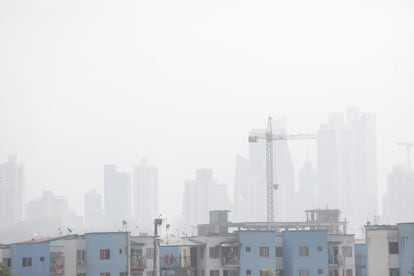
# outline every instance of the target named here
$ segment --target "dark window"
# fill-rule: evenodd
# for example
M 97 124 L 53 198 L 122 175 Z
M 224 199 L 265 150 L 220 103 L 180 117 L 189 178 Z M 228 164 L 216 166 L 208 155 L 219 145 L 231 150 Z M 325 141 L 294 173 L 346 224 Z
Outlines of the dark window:
M 41 256 L 43 257 L 40 257 L 40 261 L 42 262 L 45 261 L 45 257 Z
M 251 247 L 249 246 L 245 248 L 246 253 L 247 252 L 251 252 Z
M 307 246 L 300 246 L 299 249 L 299 256 L 309 256 L 309 250 Z
M 391 268 L 389 272 L 389 275 L 392 276 L 399 276 L 399 269 L 397 268 Z
M 343 247 L 342 248 L 342 255 L 345 257 L 352 257 L 353 253 L 352 255 L 352 247 L 350 246 L 345 246 Z
M 100 276 L 110 276 L 110 272 L 102 272 L 101 271 Z
M 317 270 L 318 274 L 323 274 L 323 269 L 319 269 Z
M 276 257 L 283 257 L 283 247 L 276 247 L 276 249 L 275 253 Z
M 219 276 L 219 270 L 210 270 L 210 276 Z
M 249 269 L 247 270 L 246 271 L 246 275 L 251 275 L 251 270 Z
M 322 246 L 318 246 L 317 249 L 317 251 L 322 251 L 323 249 L 323 247 Z
M 353 276 L 352 269 L 347 269 L 346 272 L 346 276 Z
M 209 257 L 212 258 L 219 258 L 219 247 L 215 246 L 216 247 L 210 247 L 209 250 Z
M 32 258 L 30 257 L 24 257 L 22 260 L 22 266 L 25 267 L 31 267 L 32 265 Z
M 262 257 L 269 257 L 269 247 L 260 247 L 259 255 Z
M 389 254 L 397 254 L 399 253 L 398 246 L 398 242 L 389 242 Z
M 100 249 L 100 259 L 102 260 L 106 260 L 110 259 L 110 249 Z M 106 273 L 105 271 L 104 273 Z

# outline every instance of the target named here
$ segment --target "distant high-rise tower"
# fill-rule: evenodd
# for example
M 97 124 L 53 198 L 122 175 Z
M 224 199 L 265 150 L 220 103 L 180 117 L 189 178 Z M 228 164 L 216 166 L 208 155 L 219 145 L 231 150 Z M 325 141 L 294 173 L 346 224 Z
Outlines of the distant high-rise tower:
M 103 225 L 103 218 L 102 199 L 101 195 L 95 190 L 90 190 L 84 197 L 84 220 L 86 229 L 90 230 L 93 229 L 98 229 L 102 227 Z
M 236 167 L 234 205 L 231 215 L 233 220 L 266 221 L 266 149 L 264 140 L 259 140 L 255 143 L 249 143 L 249 159 L 238 156 L 236 160 Z M 303 212 L 297 214 L 292 207 L 295 190 L 294 168 L 287 141 L 285 140 L 273 141 L 274 179 L 274 183 L 280 186 L 274 192 L 274 208 L 275 220 L 289 220 L 298 219 L 303 216 Z M 285 120 L 277 120 L 274 125 L 273 134 L 285 134 Z M 251 130 L 249 136 L 262 135 L 267 130 Z
M 414 210 L 414 202 L 413 198 L 414 192 L 414 174 L 408 171 L 405 167 L 401 166 L 394 166 L 392 173 L 389 174 L 387 180 L 387 191 L 384 196 L 383 203 L 383 214 L 382 223 L 393 224 L 401 222 L 410 222 L 414 221 L 414 213 L 411 211 Z
M 220 184 L 213 178 L 212 169 L 202 169 L 196 171 L 196 179 L 186 181 L 185 188 L 183 206 L 183 214 L 187 225 L 195 226 L 195 225 L 208 223 L 209 215 L 209 211 L 214 210 L 224 210 L 229 208 L 229 202 L 226 187 L 224 184 Z
M 346 119 L 343 113 L 334 113 L 330 114 L 328 124 L 322 125 L 318 131 L 317 151 L 319 196 L 319 207 L 339 208 L 345 217 L 349 222 L 349 226 L 359 228 L 367 222 L 377 216 L 377 186 L 376 163 L 376 131 L 375 114 L 360 113 L 357 108 L 348 108 L 346 115 Z
M 117 165 L 104 165 L 104 214 L 105 222 L 106 226 L 111 228 L 115 227 L 122 226 L 123 221 L 128 219 L 130 216 L 130 173 L 122 173 L 117 171 Z
M 24 173 L 23 166 L 17 163 L 17 159 L 15 155 L 10 155 L 8 158 L 8 162 L 0 164 L 0 229 L 14 224 L 24 219 L 24 209 L 25 205 L 24 198 Z
M 152 166 L 148 166 L 146 159 L 141 160 L 141 165 L 133 168 L 133 179 L 132 177 L 133 195 L 134 217 L 138 224 L 141 229 L 153 229 L 153 219 L 159 216 L 158 205 L 158 173 L 157 168 Z
M 64 224 L 68 223 L 69 212 L 69 208 L 67 200 L 61 196 L 57 196 L 51 191 L 43 191 L 42 195 L 41 197 L 31 201 L 28 203 L 27 214 L 27 219 L 31 220 L 36 219 L 40 219 L 49 218 L 54 219 Z

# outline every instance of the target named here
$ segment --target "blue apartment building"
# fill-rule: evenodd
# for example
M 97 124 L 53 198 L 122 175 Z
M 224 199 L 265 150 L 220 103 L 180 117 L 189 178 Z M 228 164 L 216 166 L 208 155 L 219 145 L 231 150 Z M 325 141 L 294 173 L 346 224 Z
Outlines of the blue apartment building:
M 396 225 L 398 230 L 399 258 L 399 262 L 400 268 L 399 275 L 411 275 L 414 271 L 414 223 L 400 223 Z
M 27 276 L 40 275 L 50 275 L 50 260 L 49 241 L 42 242 L 32 242 L 12 244 L 11 247 L 11 275 Z
M 85 233 L 86 251 L 86 276 L 109 276 L 113 275 L 120 276 L 126 276 L 128 268 L 127 256 L 128 248 L 128 232 L 106 232 L 102 233 Z
M 252 276 L 275 275 L 277 267 L 276 266 L 276 257 L 275 252 L 276 248 L 275 235 L 275 231 L 239 231 L 237 234 L 237 238 L 240 244 L 240 263 L 239 276 Z
M 303 231 L 287 231 L 283 232 L 283 245 L 284 275 L 305 276 L 328 276 L 329 271 L 328 268 L 328 232 L 325 230 L 305 230 Z

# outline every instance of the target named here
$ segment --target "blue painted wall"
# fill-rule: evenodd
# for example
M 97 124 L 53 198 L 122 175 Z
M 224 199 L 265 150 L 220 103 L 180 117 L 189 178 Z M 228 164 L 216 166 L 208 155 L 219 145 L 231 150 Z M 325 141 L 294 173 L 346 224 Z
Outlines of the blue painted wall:
M 399 246 L 400 275 L 412 275 L 409 273 L 414 271 L 414 223 L 402 223 L 398 224 Z
M 307 230 L 303 231 L 287 231 L 283 232 L 284 269 L 284 275 L 299 275 L 299 269 L 309 269 L 309 276 L 318 276 L 329 275 L 328 266 L 328 235 L 327 231 L 312 231 Z M 299 256 L 299 246 L 307 246 L 309 254 L 308 256 Z M 318 269 L 322 269 L 322 273 L 318 273 Z M 318 247 L 322 247 L 319 252 Z
M 367 244 L 355 244 L 355 270 L 356 276 L 367 276 L 368 274 L 368 267 L 367 269 L 368 261 L 368 249 Z
M 13 244 L 11 246 L 11 275 L 26 276 L 46 276 L 50 275 L 49 243 L 50 242 L 37 242 L 35 243 Z M 27 257 L 32 257 L 32 265 L 30 266 L 23 267 L 23 258 Z M 45 259 L 41 262 L 41 257 Z
M 260 269 L 270 269 L 274 272 L 276 270 L 275 243 L 275 235 L 274 231 L 241 231 L 237 233 L 238 239 L 241 244 L 240 253 L 240 276 L 246 276 L 246 271 L 249 270 L 251 271 L 251 276 L 260 276 Z M 260 247 L 269 247 L 269 257 L 261 257 L 259 253 Z M 247 247 L 250 247 L 250 252 L 245 251 Z
M 100 233 L 89 233 L 85 234 L 86 250 L 86 256 L 87 276 L 99 276 L 101 272 L 108 272 L 117 276 L 122 272 L 127 272 L 127 233 L 125 232 L 109 232 L 107 233 L 104 232 Z M 110 249 L 110 259 L 104 260 L 100 260 L 100 249 Z

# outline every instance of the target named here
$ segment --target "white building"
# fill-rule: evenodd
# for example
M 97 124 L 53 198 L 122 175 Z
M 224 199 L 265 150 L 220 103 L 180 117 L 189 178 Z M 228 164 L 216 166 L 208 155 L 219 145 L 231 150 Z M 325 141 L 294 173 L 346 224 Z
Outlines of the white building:
M 414 193 L 414 174 L 407 171 L 406 167 L 400 166 L 394 166 L 392 173 L 389 174 L 387 180 L 387 191 L 384 197 L 383 204 L 383 215 L 382 222 L 387 223 L 394 224 L 398 222 L 407 222 L 414 221 L 414 213 L 410 210 L 414 210 L 414 200 L 411 198 Z
M 98 229 L 102 227 L 103 225 L 103 216 L 102 201 L 102 197 L 96 190 L 92 190 L 85 194 L 84 197 L 84 222 L 86 229 L 90 230 L 93 229 Z
M 23 220 L 24 218 L 24 207 L 25 203 L 24 198 L 24 173 L 23 166 L 17 163 L 17 159 L 16 155 L 9 155 L 7 163 L 0 164 L 0 230 L 6 227 L 14 224 Z
M 373 220 L 377 215 L 377 189 L 376 166 L 376 147 L 375 114 L 359 113 L 357 109 L 351 108 L 347 110 L 346 116 L 342 113 L 334 113 L 330 114 L 328 123 L 320 127 L 318 131 L 317 152 L 319 208 L 337 208 L 341 209 L 344 215 L 349 222 L 349 226 L 356 231 L 362 227 L 368 221 Z
M 116 165 L 104 165 L 104 214 L 105 222 L 106 226 L 113 230 L 118 229 L 122 226 L 123 221 L 128 219 L 130 216 L 130 173 L 118 172 Z
M 226 186 L 224 184 L 220 184 L 217 180 L 213 178 L 212 169 L 201 169 L 196 171 L 196 179 L 186 181 L 185 188 L 183 206 L 183 213 L 186 225 L 189 226 L 194 226 L 200 224 L 207 223 L 209 219 L 208 216 L 210 210 L 227 209 L 229 208 L 229 203 Z
M 31 220 L 49 218 L 60 221 L 60 223 L 67 224 L 69 216 L 69 209 L 67 200 L 63 197 L 54 195 L 53 191 L 43 191 L 42 196 L 36 199 L 29 202 L 27 208 L 27 220 Z
M 140 166 L 133 167 L 132 183 L 133 195 L 133 216 L 140 228 L 148 230 L 153 228 L 153 219 L 159 216 L 158 203 L 158 171 L 156 167 L 152 166 L 148 166 L 146 159 L 143 159 Z

